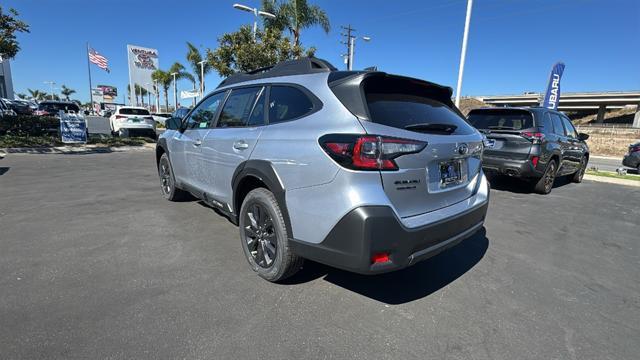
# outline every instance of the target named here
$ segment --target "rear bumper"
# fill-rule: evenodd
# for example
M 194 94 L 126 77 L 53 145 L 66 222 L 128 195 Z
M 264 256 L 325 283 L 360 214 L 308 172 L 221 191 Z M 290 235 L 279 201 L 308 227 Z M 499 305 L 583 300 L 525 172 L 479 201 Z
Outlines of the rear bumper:
M 636 168 L 640 165 L 640 153 L 632 153 L 634 154 L 629 154 L 625 155 L 623 159 L 622 164 L 627 167 Z
M 533 165 L 530 159 L 520 160 L 486 156 L 483 156 L 483 163 L 482 167 L 485 172 L 516 177 L 540 177 L 543 175 L 543 171 L 537 170 Z
M 295 253 L 303 257 L 338 268 L 362 274 L 375 274 L 399 270 L 431 257 L 455 245 L 475 234 L 483 226 L 488 206 L 489 196 L 488 187 L 475 195 L 467 203 L 472 205 L 465 210 L 425 225 L 409 228 L 395 214 L 389 206 L 362 206 L 351 211 L 340 220 L 321 243 L 313 244 L 290 238 L 290 245 Z M 389 261 L 382 263 L 372 263 L 372 256 L 382 253 L 389 255 Z

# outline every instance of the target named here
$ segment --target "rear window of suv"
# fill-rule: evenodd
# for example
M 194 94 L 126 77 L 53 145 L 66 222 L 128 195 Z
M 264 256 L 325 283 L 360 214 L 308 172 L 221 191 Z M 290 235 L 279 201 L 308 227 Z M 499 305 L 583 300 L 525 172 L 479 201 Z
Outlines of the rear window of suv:
M 365 81 L 364 89 L 370 120 L 373 122 L 393 127 L 418 132 L 446 135 L 452 134 L 459 135 L 472 134 L 475 130 L 449 105 L 445 104 L 446 101 L 450 102 L 450 92 L 441 87 L 424 82 L 404 78 L 384 77 L 373 77 Z
M 149 111 L 145 109 L 127 108 L 122 108 L 119 110 L 119 114 L 126 115 L 150 115 Z
M 532 114 L 530 112 L 523 110 L 501 110 L 503 109 L 488 110 L 482 109 L 484 110 L 472 110 L 469 114 L 468 119 L 469 123 L 478 129 L 499 130 L 517 130 L 528 129 L 534 127 L 534 122 Z
M 42 111 L 46 111 L 50 113 L 57 113 L 61 110 L 65 111 L 66 112 L 70 111 L 79 112 L 80 110 L 79 106 L 73 103 L 48 103 L 42 102 L 44 103 L 40 103 L 38 109 Z

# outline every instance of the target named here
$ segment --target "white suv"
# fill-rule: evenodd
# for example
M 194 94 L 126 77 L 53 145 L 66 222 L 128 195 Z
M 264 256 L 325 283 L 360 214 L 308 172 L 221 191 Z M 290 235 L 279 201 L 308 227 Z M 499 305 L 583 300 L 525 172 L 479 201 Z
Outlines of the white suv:
M 156 137 L 156 123 L 149 111 L 147 109 L 140 107 L 125 106 L 121 107 L 118 107 L 114 114 L 110 116 L 110 127 L 113 135 L 122 136 L 148 136 L 154 138 Z

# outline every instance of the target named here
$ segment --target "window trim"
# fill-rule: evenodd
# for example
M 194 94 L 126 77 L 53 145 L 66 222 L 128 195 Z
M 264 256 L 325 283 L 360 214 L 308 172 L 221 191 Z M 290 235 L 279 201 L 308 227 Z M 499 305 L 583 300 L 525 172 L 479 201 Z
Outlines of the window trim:
M 315 96 L 312 92 L 303 86 L 297 84 L 291 83 L 267 83 L 268 88 L 265 105 L 265 111 L 266 125 L 276 125 L 298 120 L 304 117 L 309 116 L 319 111 L 323 108 L 323 104 L 321 100 Z M 313 106 L 311 110 L 304 114 L 294 118 L 279 122 L 271 123 L 269 117 L 269 105 L 271 98 L 271 86 L 276 86 L 291 87 L 295 88 L 303 93 L 311 102 Z

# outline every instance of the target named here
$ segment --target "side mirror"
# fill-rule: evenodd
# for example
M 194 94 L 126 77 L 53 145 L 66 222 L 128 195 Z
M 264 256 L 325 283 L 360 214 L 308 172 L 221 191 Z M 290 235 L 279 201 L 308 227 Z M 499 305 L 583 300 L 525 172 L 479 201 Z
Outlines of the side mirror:
M 169 130 L 180 130 L 182 124 L 182 120 L 179 118 L 175 117 L 171 117 L 166 120 L 166 128 Z
M 583 141 L 587 140 L 589 138 L 589 134 L 583 133 L 579 133 L 578 136 L 578 140 Z

